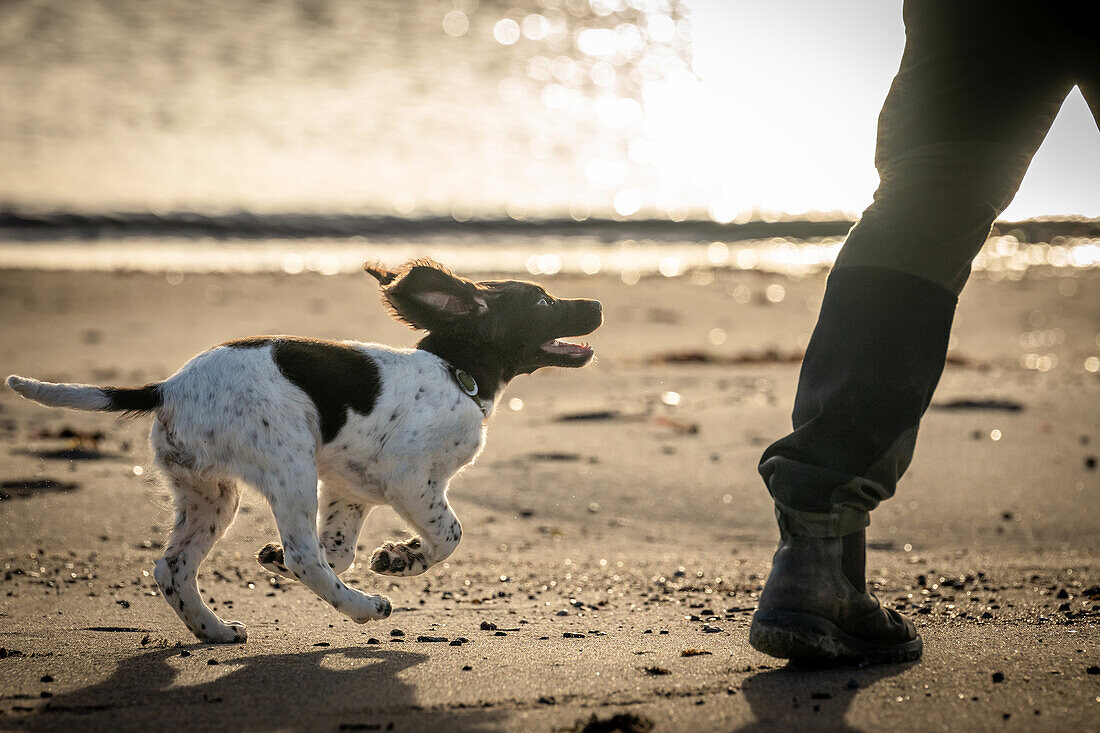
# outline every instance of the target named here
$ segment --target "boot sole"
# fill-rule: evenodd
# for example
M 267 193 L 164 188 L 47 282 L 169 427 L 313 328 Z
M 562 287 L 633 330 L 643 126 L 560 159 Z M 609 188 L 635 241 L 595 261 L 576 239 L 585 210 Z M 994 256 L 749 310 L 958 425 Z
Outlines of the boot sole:
M 863 640 L 846 633 L 826 618 L 812 614 L 782 611 L 758 611 L 754 614 L 749 633 L 750 646 L 767 655 L 800 663 L 818 665 L 833 665 L 845 663 L 885 664 L 915 661 L 921 657 L 923 649 L 921 637 L 899 644 L 882 644 Z

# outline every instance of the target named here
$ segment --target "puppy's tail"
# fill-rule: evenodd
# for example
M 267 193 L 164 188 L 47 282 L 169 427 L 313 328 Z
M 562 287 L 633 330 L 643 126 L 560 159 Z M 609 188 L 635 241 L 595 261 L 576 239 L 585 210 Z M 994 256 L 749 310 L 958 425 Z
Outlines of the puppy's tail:
M 81 384 L 44 382 L 11 374 L 5 381 L 9 388 L 26 398 L 47 406 L 72 408 L 95 411 L 121 411 L 135 416 L 154 410 L 162 404 L 161 383 L 154 383 L 135 388 L 101 387 Z

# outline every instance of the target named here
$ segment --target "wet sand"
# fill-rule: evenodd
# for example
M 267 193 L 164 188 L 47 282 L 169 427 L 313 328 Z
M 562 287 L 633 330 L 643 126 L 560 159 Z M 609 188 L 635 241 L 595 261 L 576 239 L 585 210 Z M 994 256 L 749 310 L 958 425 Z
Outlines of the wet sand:
M 898 496 L 874 514 L 868 570 L 879 598 L 919 622 L 926 654 L 919 664 L 820 671 L 792 670 L 747 646 L 748 623 L 778 534 L 755 465 L 762 448 L 786 430 L 802 350 L 825 285 L 822 275 L 796 280 L 756 273 L 718 273 L 716 278 L 644 278 L 634 287 L 605 276 L 545 278 L 552 293 L 601 298 L 608 322 L 591 340 L 599 361 L 583 371 L 544 372 L 515 381 L 490 425 L 487 448 L 477 463 L 454 480 L 450 494 L 465 530 L 461 547 L 446 563 L 415 579 L 383 579 L 358 565 L 348 574 L 353 585 L 389 594 L 396 610 L 388 621 L 356 627 L 295 583 L 274 580 L 251 556 L 275 536 L 268 508 L 250 492 L 235 524 L 202 569 L 200 588 L 219 614 L 250 626 L 246 646 L 197 645 L 158 595 L 150 573 L 170 520 L 167 498 L 149 469 L 148 420 L 46 409 L 0 392 L 2 590 L 0 597 L 0 729 L 132 729 L 181 724 L 201 730 L 573 730 L 620 715 L 637 730 L 947 729 L 1086 730 L 1099 722 L 1100 496 L 1096 468 L 1100 377 L 1083 366 L 1096 353 L 1100 272 L 1059 273 L 1038 267 L 1016 282 L 975 278 L 963 293 L 949 364 Z M 280 332 L 411 345 L 413 334 L 387 319 L 366 276 L 173 275 L 0 271 L 0 370 L 61 381 L 135 384 L 165 377 L 194 353 L 231 337 Z M 387 508 L 371 516 L 360 540 L 362 556 L 405 529 Z

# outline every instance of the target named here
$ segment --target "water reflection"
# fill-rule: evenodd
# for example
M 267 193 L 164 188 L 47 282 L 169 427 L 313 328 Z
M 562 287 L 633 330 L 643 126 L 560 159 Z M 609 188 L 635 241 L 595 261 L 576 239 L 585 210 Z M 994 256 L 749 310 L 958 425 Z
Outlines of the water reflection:
M 841 237 L 752 239 L 730 243 L 636 239 L 606 241 L 595 236 L 537 236 L 471 235 L 458 232 L 407 239 L 391 236 L 377 240 L 358 237 L 335 239 L 227 239 L 178 237 L 107 239 L 92 241 L 11 241 L 0 244 L 0 269 L 113 270 L 203 272 L 267 272 L 336 274 L 358 272 L 367 257 L 395 262 L 428 255 L 461 272 L 525 273 L 537 276 L 614 274 L 630 285 L 647 276 L 690 277 L 695 284 L 710 284 L 715 270 L 761 271 L 799 278 L 830 269 L 844 241 Z M 1100 239 L 1056 237 L 1054 243 L 1005 246 L 1004 238 L 991 239 L 974 261 L 974 272 L 990 279 L 1019 279 L 1036 267 L 1054 273 L 1067 273 L 1100 267 Z M 1038 310 L 1029 321 L 1033 330 L 1020 334 L 1020 346 L 1036 358 L 1025 366 L 1042 370 L 1042 348 L 1057 346 L 1065 338 L 1061 329 L 1042 329 L 1046 319 Z M 778 304 L 786 297 L 783 286 L 775 283 L 763 293 L 767 301 Z M 1058 286 L 1060 296 L 1072 298 L 1078 288 L 1072 279 L 1062 279 Z M 737 302 L 748 302 L 750 294 L 735 289 L 729 295 Z
M 20 103 L 0 106 L 0 159 L 6 160 L 0 200 L 17 206 L 77 210 L 328 211 L 392 213 L 410 217 L 451 213 L 456 220 L 505 214 L 518 220 L 566 212 L 581 221 L 592 213 L 624 216 L 682 210 L 686 182 L 661 171 L 676 158 L 668 147 L 669 117 L 696 82 L 692 67 L 690 12 L 680 0 L 386 0 L 278 0 L 250 5 L 203 0 L 94 3 L 44 2 L 8 4 L 0 18 L 0 95 Z

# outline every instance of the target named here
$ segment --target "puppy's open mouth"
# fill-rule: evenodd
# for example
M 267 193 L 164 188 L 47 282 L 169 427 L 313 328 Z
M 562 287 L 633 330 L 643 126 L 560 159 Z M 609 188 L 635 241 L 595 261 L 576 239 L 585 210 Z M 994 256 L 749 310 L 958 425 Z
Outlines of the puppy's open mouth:
M 592 348 L 586 343 L 574 343 L 558 339 L 554 339 L 545 343 L 540 347 L 542 351 L 556 355 L 579 359 L 582 358 L 586 359 L 591 357 L 594 353 Z

